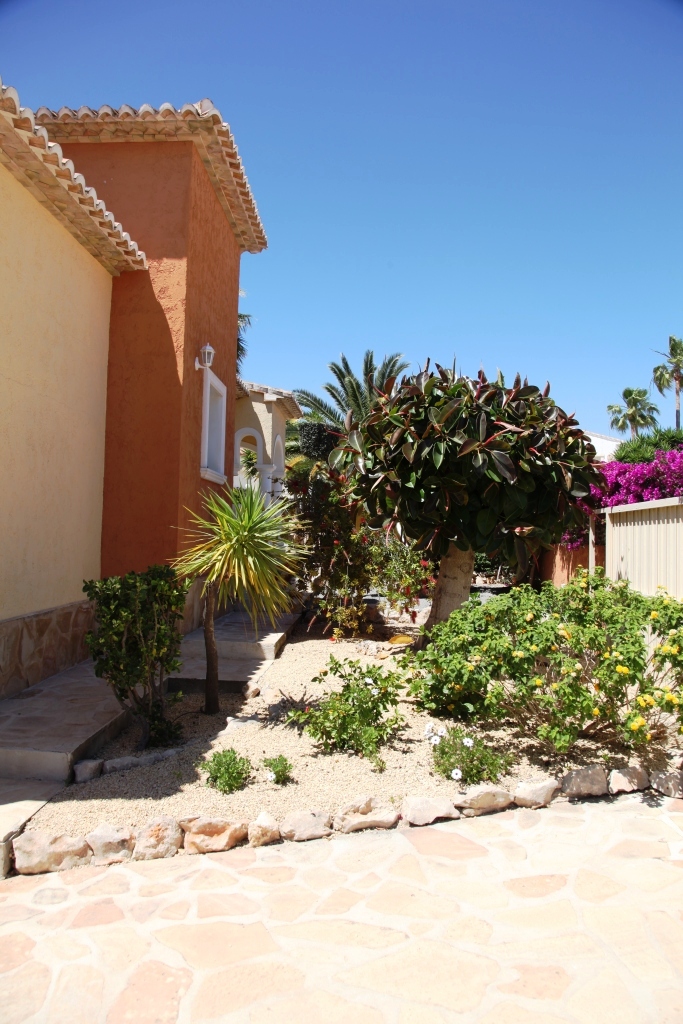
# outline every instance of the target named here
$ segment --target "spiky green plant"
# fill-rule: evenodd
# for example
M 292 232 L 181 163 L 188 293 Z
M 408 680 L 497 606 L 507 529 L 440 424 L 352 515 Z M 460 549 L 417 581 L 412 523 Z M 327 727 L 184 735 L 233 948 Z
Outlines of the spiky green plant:
M 206 598 L 204 625 L 207 665 L 204 712 L 208 714 L 218 713 L 218 663 L 214 629 L 215 604 L 239 601 L 248 611 L 256 633 L 259 620 L 268 619 L 274 626 L 278 616 L 291 607 L 291 596 L 288 590 L 288 580 L 298 569 L 305 554 L 305 546 L 293 539 L 304 529 L 284 498 L 266 505 L 263 495 L 254 487 L 234 488 L 226 486 L 221 493 L 211 489 L 202 495 L 202 514 L 190 511 L 192 525 L 187 531 L 191 545 L 173 562 L 179 575 L 204 579 L 203 592 Z

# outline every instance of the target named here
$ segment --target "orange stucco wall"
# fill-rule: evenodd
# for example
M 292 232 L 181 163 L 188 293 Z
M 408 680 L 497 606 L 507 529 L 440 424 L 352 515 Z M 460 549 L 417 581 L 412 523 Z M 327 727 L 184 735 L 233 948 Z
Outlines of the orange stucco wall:
M 209 485 L 200 478 L 202 374 L 194 369 L 195 355 L 208 340 L 216 350 L 213 370 L 229 386 L 229 410 L 235 410 L 235 359 L 240 253 L 231 228 L 192 143 L 175 142 L 73 143 L 62 148 L 147 254 L 150 270 L 123 275 L 113 282 L 108 379 L 102 553 L 102 574 L 107 575 L 142 569 L 175 556 L 184 540 L 177 527 L 184 525 L 184 507 L 198 508 L 200 487 Z M 233 434 L 230 415 L 226 430 L 226 452 L 232 452 Z
M 555 586 L 563 586 L 574 576 L 578 568 L 588 568 L 589 554 L 587 544 L 577 549 L 569 550 L 559 544 L 543 553 L 541 564 L 541 576 L 542 580 L 552 581 Z M 596 545 L 596 566 L 605 566 L 605 546 Z

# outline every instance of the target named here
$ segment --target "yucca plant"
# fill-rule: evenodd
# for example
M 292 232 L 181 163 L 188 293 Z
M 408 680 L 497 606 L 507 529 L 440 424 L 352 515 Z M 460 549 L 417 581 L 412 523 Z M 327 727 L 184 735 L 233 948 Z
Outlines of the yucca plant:
M 264 496 L 253 487 L 233 488 L 226 486 L 222 492 L 211 490 L 202 495 L 202 514 L 190 512 L 193 525 L 187 532 L 191 543 L 173 564 L 179 574 L 204 580 L 203 592 L 205 596 L 204 630 L 207 662 L 204 713 L 213 715 L 219 711 L 218 686 L 218 658 L 214 628 L 216 603 L 238 600 L 245 606 L 257 632 L 259 619 L 267 618 L 274 626 L 278 617 L 292 605 L 287 580 L 297 571 L 307 549 L 293 538 L 303 530 L 302 524 L 291 511 L 288 501 L 282 498 L 266 506 Z

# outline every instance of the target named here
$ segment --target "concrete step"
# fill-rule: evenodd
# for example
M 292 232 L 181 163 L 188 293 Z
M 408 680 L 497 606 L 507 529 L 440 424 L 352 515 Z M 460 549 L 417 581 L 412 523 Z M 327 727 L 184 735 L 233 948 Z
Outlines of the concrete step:
M 41 779 L 64 783 L 69 779 L 74 762 L 96 751 L 105 742 L 119 733 L 127 721 L 127 713 L 120 707 L 108 685 L 94 675 L 92 661 L 77 665 L 24 690 L 17 696 L 0 702 L 0 779 Z
M 215 632 L 219 658 L 244 661 L 274 660 L 279 652 L 286 643 L 289 635 L 300 617 L 300 613 L 292 613 L 281 616 L 273 628 L 269 622 L 260 623 L 256 632 L 246 612 L 237 611 L 226 614 L 215 621 Z M 182 643 L 181 656 L 183 663 L 197 663 L 197 660 L 205 662 L 205 649 L 203 627 L 185 636 Z M 176 674 L 187 677 L 187 673 L 184 669 Z

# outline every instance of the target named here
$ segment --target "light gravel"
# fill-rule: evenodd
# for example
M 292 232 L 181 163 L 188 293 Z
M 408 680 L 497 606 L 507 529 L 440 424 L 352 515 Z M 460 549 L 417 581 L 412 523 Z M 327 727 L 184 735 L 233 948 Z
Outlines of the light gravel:
M 387 768 L 379 773 L 367 759 L 348 753 L 321 754 L 309 737 L 284 722 L 287 702 L 311 701 L 336 684 L 329 676 L 323 685 L 311 682 L 327 664 L 330 654 L 392 669 L 396 659 L 383 648 L 378 657 L 366 655 L 364 641 L 343 640 L 332 643 L 319 632 L 308 633 L 299 625 L 281 655 L 261 680 L 262 694 L 247 701 L 236 695 L 222 695 L 220 715 L 201 715 L 202 695 L 190 693 L 170 713 L 182 721 L 184 746 L 179 754 L 152 766 L 106 775 L 87 783 L 67 787 L 35 815 L 28 828 L 82 836 L 102 823 L 138 827 L 163 814 L 179 819 L 195 814 L 250 820 L 266 809 L 280 821 L 289 811 L 309 808 L 332 811 L 364 793 L 398 805 L 406 795 L 456 796 L 457 784 L 432 772 L 432 748 L 424 736 L 426 724 L 439 721 L 417 710 L 408 696 L 399 706 L 406 722 L 391 744 L 380 750 Z M 518 758 L 511 774 L 500 781 L 509 789 L 519 780 L 535 778 L 549 773 L 561 776 L 567 770 L 599 761 L 609 768 L 629 761 L 590 743 L 580 743 L 567 758 L 549 757 L 505 728 L 487 729 L 473 728 L 501 750 L 514 750 Z M 255 772 L 245 789 L 225 795 L 208 786 L 199 766 L 213 751 L 231 748 L 250 759 Z M 283 754 L 293 763 L 293 782 L 282 787 L 268 781 L 262 759 Z M 131 728 L 104 748 L 100 756 L 111 758 L 135 752 L 136 730 Z M 224 732 L 227 716 L 254 717 L 258 720 Z

